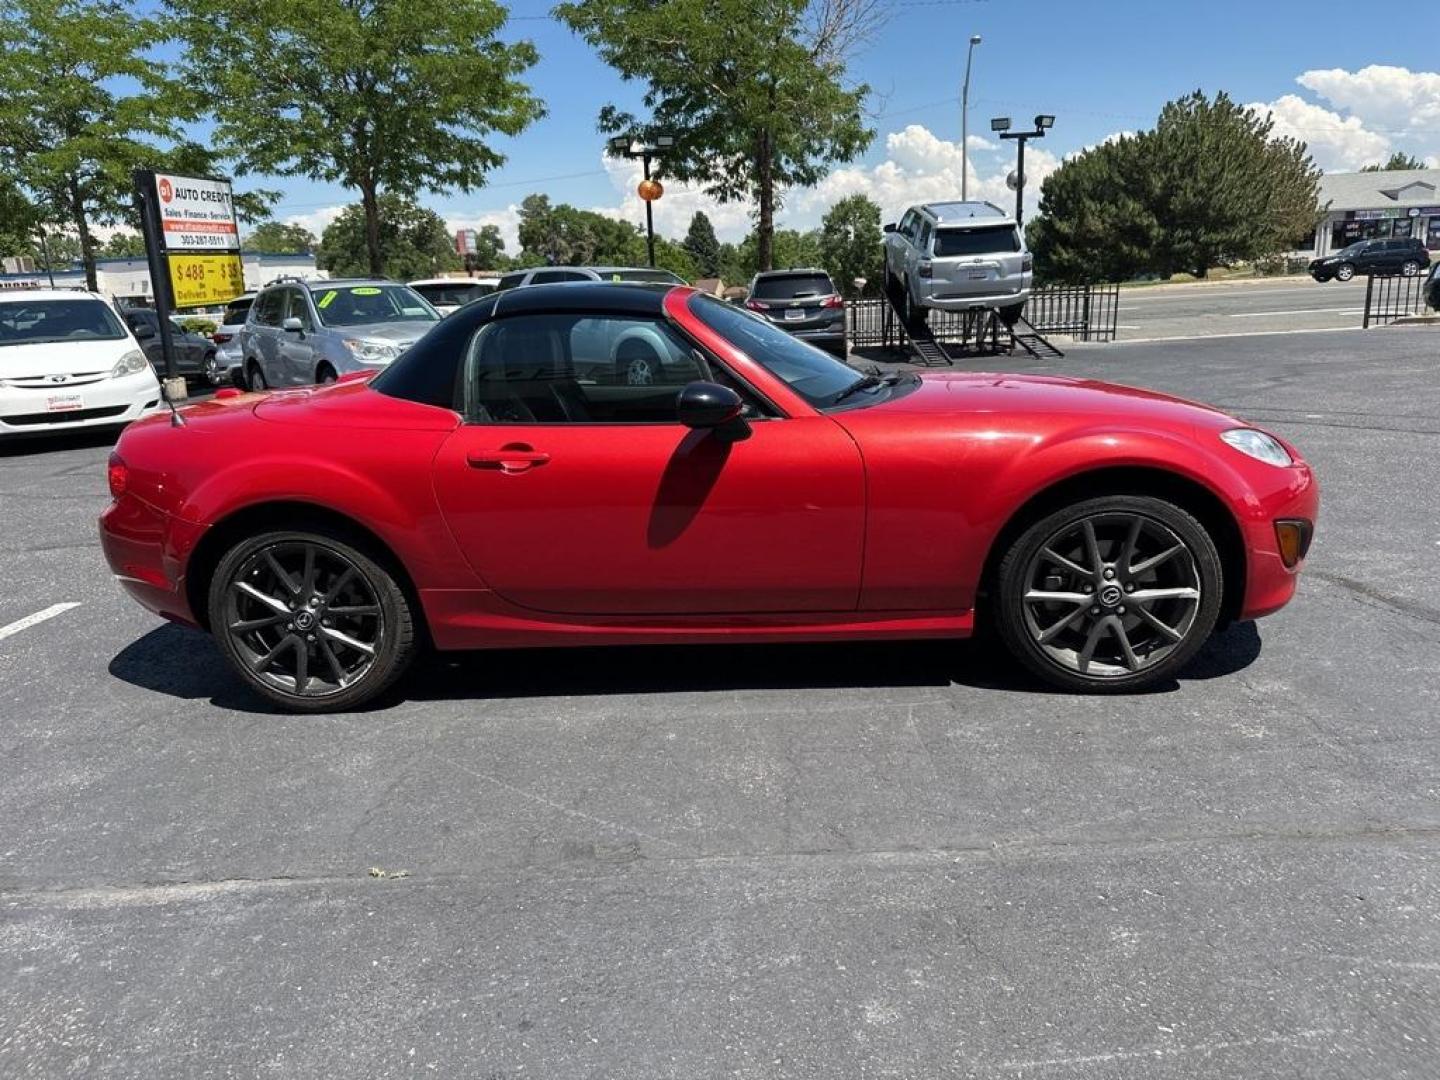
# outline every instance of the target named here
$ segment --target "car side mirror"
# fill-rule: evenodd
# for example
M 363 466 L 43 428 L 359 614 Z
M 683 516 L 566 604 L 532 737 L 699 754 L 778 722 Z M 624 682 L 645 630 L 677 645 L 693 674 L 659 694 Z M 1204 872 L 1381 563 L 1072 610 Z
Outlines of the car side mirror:
M 726 437 L 728 441 L 739 441 L 749 436 L 750 430 L 748 422 L 742 417 L 743 401 L 735 391 L 727 387 L 704 381 L 693 381 L 680 389 L 677 400 L 677 414 L 681 423 L 693 429 L 710 429 Z
M 291 316 L 284 319 L 282 323 L 282 329 L 286 332 L 299 333 L 303 333 L 304 327 L 302 320 L 300 318 Z
M 883 232 L 887 234 L 895 232 L 897 227 L 895 223 L 888 223 L 883 226 Z
M 132 327 L 132 331 L 137 340 L 143 341 L 155 338 L 157 335 L 156 328 L 146 323 L 142 322 Z

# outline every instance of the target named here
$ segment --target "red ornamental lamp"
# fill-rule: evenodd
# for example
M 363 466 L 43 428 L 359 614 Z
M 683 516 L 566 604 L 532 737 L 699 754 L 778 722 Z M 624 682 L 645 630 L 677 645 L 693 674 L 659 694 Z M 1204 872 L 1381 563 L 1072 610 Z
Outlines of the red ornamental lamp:
M 664 190 L 662 185 L 658 180 L 647 179 L 640 182 L 637 189 L 639 197 L 647 203 L 655 201 L 662 197 Z

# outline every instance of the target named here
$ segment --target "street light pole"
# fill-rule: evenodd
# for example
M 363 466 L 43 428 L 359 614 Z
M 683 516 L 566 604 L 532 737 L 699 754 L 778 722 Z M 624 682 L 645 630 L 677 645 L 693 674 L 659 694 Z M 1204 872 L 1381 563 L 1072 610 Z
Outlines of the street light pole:
M 982 42 L 981 36 L 977 34 L 970 37 L 964 79 L 962 87 L 962 201 L 968 200 L 968 96 L 974 47 Z
M 663 186 L 651 178 L 651 164 L 654 157 L 675 146 L 674 135 L 658 134 L 653 136 L 651 141 L 641 142 L 631 135 L 619 135 L 608 140 L 607 149 L 614 156 L 642 160 L 643 178 L 637 192 L 646 206 L 646 231 L 648 264 L 652 268 L 656 265 L 652 202 L 663 194 Z
M 1055 119 L 1054 115 L 1042 114 L 1034 117 L 1034 131 L 1009 132 L 1010 121 L 1008 117 L 992 118 L 991 129 L 1002 139 L 1017 141 L 1017 168 L 1014 174 L 1014 186 L 1016 193 L 1016 211 L 1015 215 L 1017 226 L 1023 226 L 1023 195 L 1025 184 L 1024 159 L 1026 143 L 1032 138 L 1043 138 L 1048 130 L 1052 127 Z

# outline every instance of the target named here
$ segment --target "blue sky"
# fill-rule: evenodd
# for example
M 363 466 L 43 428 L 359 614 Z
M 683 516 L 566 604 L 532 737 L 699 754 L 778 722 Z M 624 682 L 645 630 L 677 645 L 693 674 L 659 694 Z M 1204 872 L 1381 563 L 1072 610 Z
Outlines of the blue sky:
M 959 88 L 969 34 L 980 33 L 971 91 L 970 132 L 984 139 L 991 115 L 1007 114 L 1022 122 L 1040 111 L 1057 114 L 1055 129 L 1043 143 L 1032 143 L 1032 187 L 1062 156 L 1120 132 L 1150 125 L 1163 102 L 1198 87 L 1275 109 L 1283 131 L 1307 139 L 1322 167 L 1346 169 L 1398 148 L 1440 161 L 1440 60 L 1435 53 L 1440 17 L 1425 3 L 1377 20 L 1350 4 L 1261 0 L 1211 2 L 1112 0 L 894 0 L 890 20 L 853 63 L 853 76 L 871 85 L 876 139 L 865 157 L 832 175 L 817 191 L 791 193 L 782 219 L 799 226 L 813 225 L 833 199 L 858 189 L 869 192 L 891 211 L 915 199 L 958 194 Z M 547 17 L 548 0 L 515 0 L 506 36 L 533 40 L 542 58 L 529 76 L 550 114 L 519 137 L 495 142 L 509 160 L 481 190 L 423 198 L 454 225 L 496 223 L 513 236 L 514 204 L 531 192 L 640 221 L 632 168 L 603 160 L 594 117 L 603 103 L 639 106 L 639 89 L 624 83 L 569 31 Z M 274 215 L 319 227 L 354 195 L 336 186 L 288 178 L 266 182 L 284 193 Z M 745 207 L 716 208 L 700 193 L 671 185 L 657 212 L 660 231 L 678 234 L 696 206 L 711 212 L 723 236 L 735 239 L 747 229 Z M 1013 164 L 1013 145 L 993 149 L 982 143 L 972 148 L 972 194 L 1002 199 L 1004 175 Z

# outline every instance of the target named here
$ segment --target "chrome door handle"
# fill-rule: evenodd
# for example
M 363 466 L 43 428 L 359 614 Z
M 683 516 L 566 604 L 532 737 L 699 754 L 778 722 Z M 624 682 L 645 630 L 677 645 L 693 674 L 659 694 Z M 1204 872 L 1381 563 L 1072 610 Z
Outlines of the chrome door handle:
M 502 471 L 508 473 L 521 473 L 549 462 L 550 456 L 547 452 L 537 451 L 526 444 L 503 447 L 494 451 L 472 451 L 466 455 L 469 466 L 476 468 Z

